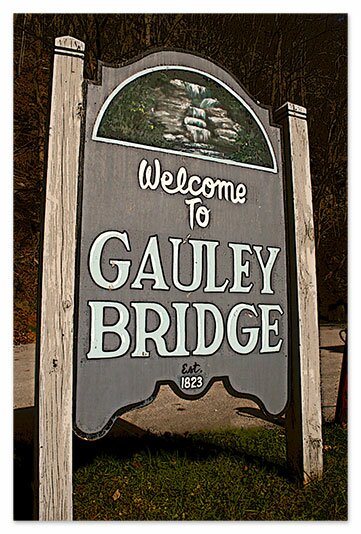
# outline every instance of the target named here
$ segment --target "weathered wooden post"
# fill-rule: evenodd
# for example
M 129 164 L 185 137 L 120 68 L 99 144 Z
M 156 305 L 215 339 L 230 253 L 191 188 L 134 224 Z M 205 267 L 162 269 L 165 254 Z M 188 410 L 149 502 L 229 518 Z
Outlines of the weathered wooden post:
M 314 232 L 308 134 L 306 116 L 306 108 L 287 102 L 277 110 L 275 118 L 278 123 L 282 124 L 285 156 L 286 180 L 288 184 L 287 201 L 289 228 L 290 293 L 291 327 L 291 351 L 290 403 L 286 419 L 287 453 L 290 467 L 305 483 L 322 476 L 323 463 L 322 450 L 322 429 L 320 383 L 319 336 L 318 327 L 317 297 Z
M 72 364 L 73 338 L 75 251 L 77 198 L 82 97 L 84 43 L 68 36 L 55 39 L 55 47 L 48 154 L 45 218 L 44 224 L 41 316 L 38 387 L 39 493 L 39 520 L 72 520 L 72 437 L 73 369 Z

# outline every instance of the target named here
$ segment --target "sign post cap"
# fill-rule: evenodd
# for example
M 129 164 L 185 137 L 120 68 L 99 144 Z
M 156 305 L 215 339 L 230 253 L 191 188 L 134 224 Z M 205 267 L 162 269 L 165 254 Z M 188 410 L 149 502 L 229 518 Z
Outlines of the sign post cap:
M 294 116 L 300 118 L 306 119 L 307 115 L 307 111 L 305 107 L 289 102 L 285 102 L 281 107 L 276 110 L 275 115 L 276 120 L 281 120 L 289 116 Z
M 71 36 L 60 36 L 62 37 L 57 37 L 55 40 L 55 46 L 58 47 L 67 48 L 71 50 L 84 51 L 85 49 L 85 43 Z

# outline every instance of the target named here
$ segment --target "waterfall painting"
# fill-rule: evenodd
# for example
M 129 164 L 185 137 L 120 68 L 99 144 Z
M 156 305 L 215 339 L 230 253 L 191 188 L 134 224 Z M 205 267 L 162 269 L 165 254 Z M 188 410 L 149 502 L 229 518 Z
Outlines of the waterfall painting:
M 273 170 L 274 165 L 272 148 L 267 135 L 251 109 L 224 84 L 213 77 L 190 69 L 161 67 L 157 69 L 150 69 L 127 81 L 117 88 L 102 108 L 95 125 L 93 140 L 97 140 L 180 152 L 207 159 L 214 159 L 246 166 L 255 166 Z

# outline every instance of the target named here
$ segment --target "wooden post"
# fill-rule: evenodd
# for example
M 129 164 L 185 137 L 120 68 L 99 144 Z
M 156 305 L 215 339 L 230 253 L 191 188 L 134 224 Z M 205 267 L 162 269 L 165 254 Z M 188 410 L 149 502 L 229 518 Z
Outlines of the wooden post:
M 322 431 L 319 342 L 315 250 L 308 134 L 305 108 L 288 102 L 276 111 L 275 119 L 283 126 L 288 218 L 289 224 L 290 275 L 291 291 L 290 297 L 291 311 L 291 341 L 290 404 L 286 418 L 287 457 L 290 468 L 305 484 L 312 480 L 321 478 L 323 469 L 322 442 Z
M 49 136 L 43 247 L 40 339 L 38 369 L 38 433 L 39 461 L 38 482 L 39 520 L 72 520 L 72 391 L 73 371 L 72 364 L 75 262 L 77 197 L 82 101 L 84 43 L 68 36 L 55 39 L 55 48 Z

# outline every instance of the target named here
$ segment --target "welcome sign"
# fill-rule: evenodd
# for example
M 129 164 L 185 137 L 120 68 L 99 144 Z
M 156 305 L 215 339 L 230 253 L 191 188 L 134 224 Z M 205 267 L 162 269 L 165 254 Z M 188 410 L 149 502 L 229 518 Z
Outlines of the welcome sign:
M 177 395 L 196 400 L 207 392 L 215 380 L 222 380 L 231 395 L 253 398 L 267 413 L 277 415 L 284 411 L 288 400 L 288 305 L 286 231 L 280 129 L 271 124 L 268 110 L 256 104 L 227 72 L 203 58 L 181 52 L 159 52 L 120 68 L 101 66 L 101 84 L 87 82 L 79 232 L 76 325 L 75 431 L 82 437 L 95 438 L 104 434 L 118 415 L 133 408 L 145 405 L 153 400 L 161 384 L 169 384 Z
M 41 273 L 40 323 L 37 344 L 37 420 L 38 508 L 40 520 L 72 520 L 73 496 L 73 432 L 85 439 L 98 439 L 108 431 L 118 415 L 151 402 L 162 384 L 168 384 L 178 396 L 191 400 L 204 396 L 215 381 L 221 381 L 231 395 L 254 399 L 267 415 L 284 415 L 288 469 L 306 484 L 323 476 L 322 427 L 316 271 L 308 132 L 305 108 L 287 101 L 274 114 L 280 127 L 271 124 L 269 111 L 257 104 L 227 72 L 201 57 L 179 52 L 157 52 L 120 68 L 101 65 L 99 84 L 83 80 L 85 43 L 69 35 L 55 39 L 48 145 Z

